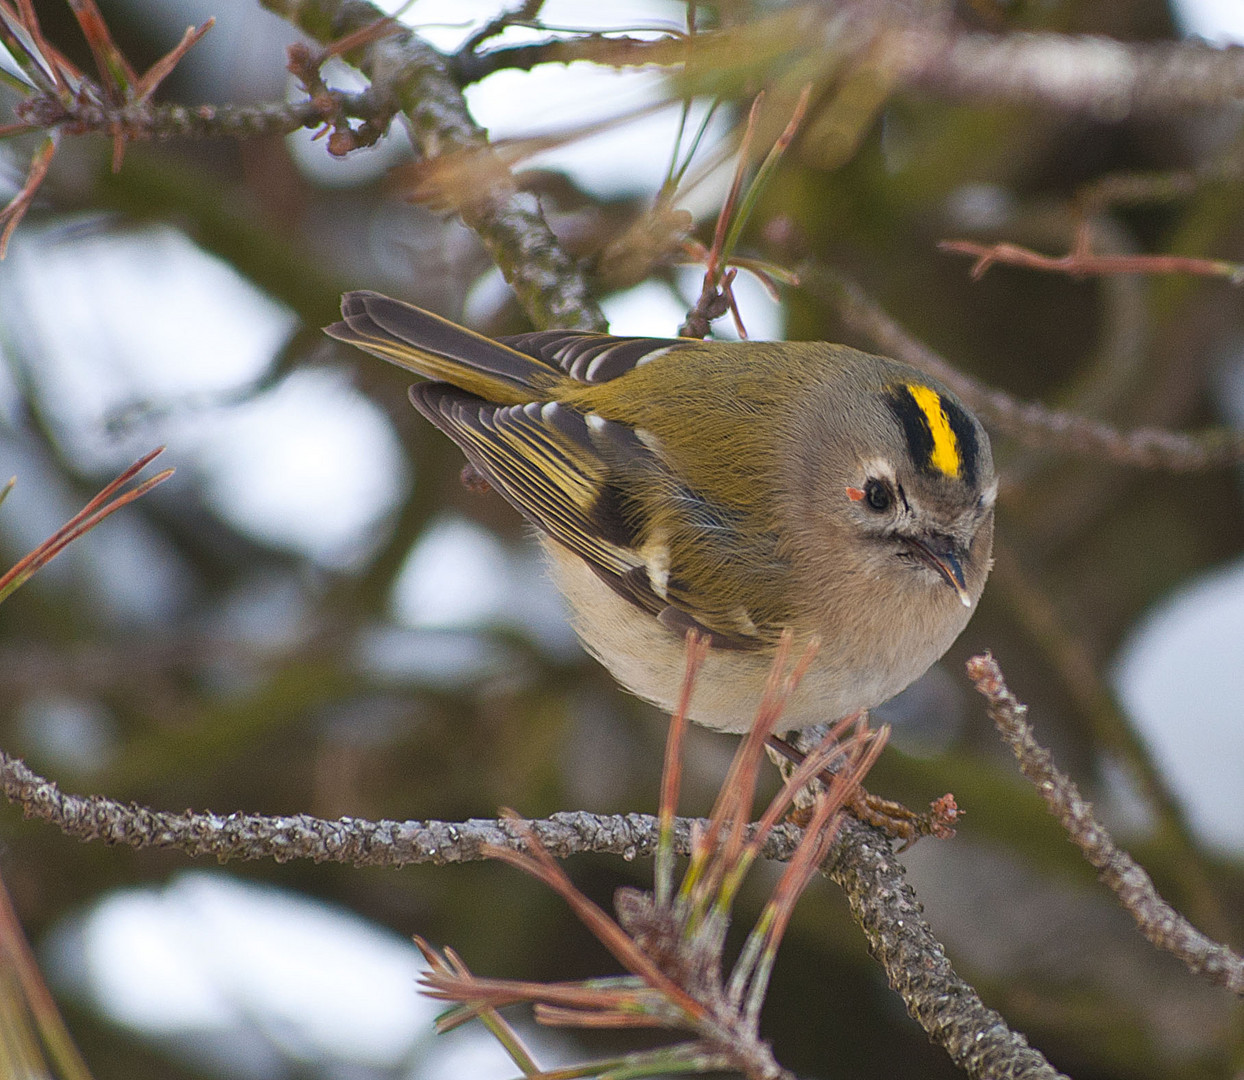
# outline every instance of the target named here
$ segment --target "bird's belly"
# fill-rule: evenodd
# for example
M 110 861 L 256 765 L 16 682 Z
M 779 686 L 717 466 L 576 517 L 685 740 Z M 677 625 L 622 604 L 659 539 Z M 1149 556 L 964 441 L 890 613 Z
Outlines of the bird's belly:
M 551 574 L 569 605 L 573 625 L 587 650 L 629 691 L 670 713 L 676 706 L 685 673 L 685 644 L 683 636 L 664 627 L 657 619 L 619 596 L 578 557 L 546 539 Z M 859 709 L 873 707 L 892 697 L 925 671 L 941 652 L 925 649 L 900 671 L 875 664 L 844 666 L 831 647 L 823 645 L 778 722 L 776 730 L 780 732 L 836 720 Z M 712 649 L 697 677 L 689 712 L 690 719 L 712 729 L 742 733 L 752 726 L 772 665 L 772 652 Z M 793 660 L 807 642 L 797 642 Z

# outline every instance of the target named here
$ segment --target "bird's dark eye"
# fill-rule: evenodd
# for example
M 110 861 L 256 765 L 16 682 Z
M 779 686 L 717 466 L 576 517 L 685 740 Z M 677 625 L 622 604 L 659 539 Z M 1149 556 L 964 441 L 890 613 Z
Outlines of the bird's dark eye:
M 889 509 L 893 502 L 893 496 L 890 487 L 883 482 L 875 479 L 870 479 L 865 483 L 864 494 L 866 503 L 873 511 L 882 512 Z

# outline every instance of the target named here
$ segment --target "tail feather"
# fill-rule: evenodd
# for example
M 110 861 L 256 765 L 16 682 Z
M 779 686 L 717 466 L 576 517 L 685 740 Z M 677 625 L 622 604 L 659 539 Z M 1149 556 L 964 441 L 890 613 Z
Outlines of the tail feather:
M 425 378 L 449 383 L 484 399 L 501 404 L 514 404 L 547 399 L 550 389 L 566 377 L 557 367 L 477 334 L 429 312 L 368 290 L 345 293 L 342 303 L 343 320 L 325 328 L 325 332 L 334 338 L 354 345 Z

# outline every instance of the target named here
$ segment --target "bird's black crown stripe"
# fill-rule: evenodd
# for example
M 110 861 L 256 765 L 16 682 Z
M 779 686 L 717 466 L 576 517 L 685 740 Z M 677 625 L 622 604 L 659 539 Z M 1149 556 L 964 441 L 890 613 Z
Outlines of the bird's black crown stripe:
M 969 485 L 975 484 L 977 476 L 977 464 L 979 453 L 979 442 L 975 423 L 961 407 L 949 398 L 941 396 L 942 409 L 951 429 L 955 435 L 962 461 L 961 468 L 964 481 Z
M 902 428 L 912 459 L 923 473 L 959 478 L 969 484 L 975 483 L 979 444 L 974 423 L 965 411 L 952 400 L 929 387 L 916 383 L 902 383 L 889 388 L 885 395 L 886 402 Z

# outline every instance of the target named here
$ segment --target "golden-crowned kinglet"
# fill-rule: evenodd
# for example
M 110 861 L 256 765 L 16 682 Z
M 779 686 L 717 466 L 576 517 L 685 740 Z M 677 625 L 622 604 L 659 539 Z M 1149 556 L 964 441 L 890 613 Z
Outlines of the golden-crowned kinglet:
M 977 420 L 941 385 L 907 365 L 838 345 L 623 338 L 572 331 L 535 332 L 494 341 L 405 303 L 362 290 L 343 297 L 343 317 L 326 332 L 424 377 L 409 393 L 415 408 L 457 443 L 476 470 L 539 530 L 583 643 L 626 688 L 669 711 L 678 698 L 685 664 L 684 634 L 693 627 L 709 635 L 713 647 L 695 685 L 689 718 L 716 729 L 741 732 L 751 725 L 782 631 L 792 629 L 797 647 L 817 636 L 820 651 L 779 723 L 781 731 L 832 720 L 886 701 L 927 670 L 965 627 L 990 571 L 996 482 L 988 438 Z

